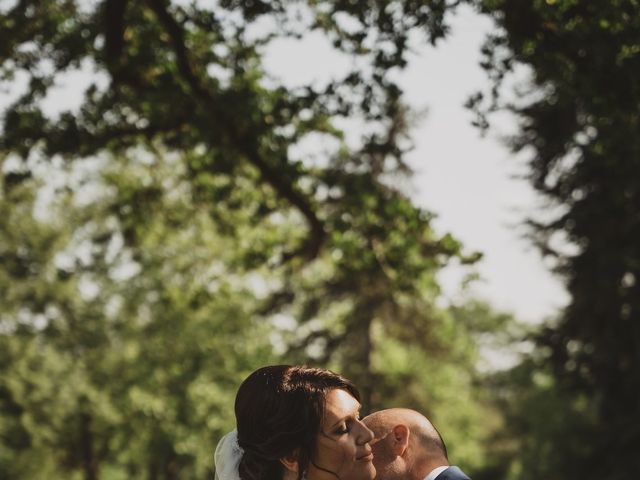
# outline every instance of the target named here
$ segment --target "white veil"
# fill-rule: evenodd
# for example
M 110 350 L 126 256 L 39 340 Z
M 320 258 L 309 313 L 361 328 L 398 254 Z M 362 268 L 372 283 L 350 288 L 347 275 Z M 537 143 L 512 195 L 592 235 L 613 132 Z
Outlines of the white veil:
M 243 453 L 242 448 L 238 445 L 237 434 L 237 430 L 234 429 L 223 437 L 219 442 L 216 448 L 214 456 L 215 468 L 215 480 L 240 480 L 238 469 Z

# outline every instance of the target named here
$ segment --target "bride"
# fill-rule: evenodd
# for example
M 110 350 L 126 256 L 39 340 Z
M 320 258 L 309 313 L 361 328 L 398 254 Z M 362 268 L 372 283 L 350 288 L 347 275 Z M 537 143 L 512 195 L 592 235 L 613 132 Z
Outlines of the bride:
M 300 366 L 279 365 L 260 368 L 251 374 L 241 385 L 236 395 L 235 410 L 237 429 L 227 434 L 219 443 L 215 451 L 216 480 L 353 480 L 373 480 L 375 474 L 369 442 L 373 439 L 373 434 L 360 420 L 359 392 L 350 381 L 330 371 Z

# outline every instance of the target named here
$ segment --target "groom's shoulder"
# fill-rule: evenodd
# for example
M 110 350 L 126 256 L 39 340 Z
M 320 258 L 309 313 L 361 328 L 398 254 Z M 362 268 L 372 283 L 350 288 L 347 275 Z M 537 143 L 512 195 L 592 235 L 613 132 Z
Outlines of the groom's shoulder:
M 435 480 L 470 480 L 470 478 L 458 467 L 453 466 L 446 469 L 437 476 Z

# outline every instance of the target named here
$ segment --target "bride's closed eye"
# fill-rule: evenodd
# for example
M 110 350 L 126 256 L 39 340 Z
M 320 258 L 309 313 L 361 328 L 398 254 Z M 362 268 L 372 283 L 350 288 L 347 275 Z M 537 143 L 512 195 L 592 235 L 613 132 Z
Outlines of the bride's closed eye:
M 349 433 L 351 429 L 352 424 L 357 422 L 361 422 L 361 416 L 359 412 L 352 417 L 345 420 L 342 424 L 338 425 L 336 429 L 332 432 L 337 435 L 343 435 Z
M 344 424 L 339 426 L 334 430 L 334 434 L 339 435 L 347 434 L 350 430 L 346 423 Z

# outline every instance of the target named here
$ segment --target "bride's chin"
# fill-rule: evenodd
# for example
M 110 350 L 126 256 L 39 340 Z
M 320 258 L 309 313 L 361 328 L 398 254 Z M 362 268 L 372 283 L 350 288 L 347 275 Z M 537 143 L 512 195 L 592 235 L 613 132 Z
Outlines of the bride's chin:
M 366 461 L 365 475 L 363 475 L 362 480 L 372 480 L 374 479 L 376 475 L 376 471 L 371 461 Z

